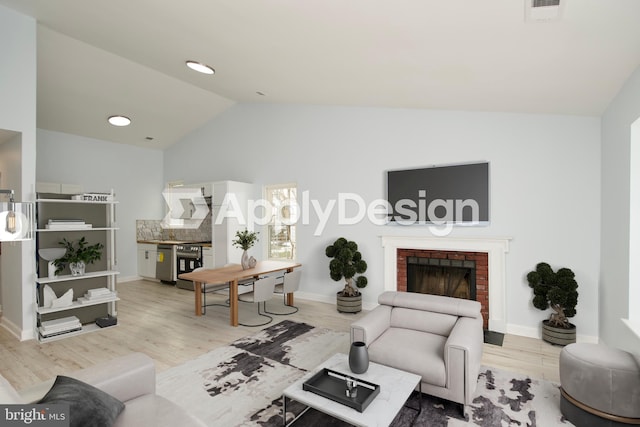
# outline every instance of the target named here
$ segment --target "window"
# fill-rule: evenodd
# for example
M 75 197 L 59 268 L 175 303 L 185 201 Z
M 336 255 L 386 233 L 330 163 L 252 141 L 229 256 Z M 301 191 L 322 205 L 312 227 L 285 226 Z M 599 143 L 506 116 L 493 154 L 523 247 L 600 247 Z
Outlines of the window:
M 297 185 L 290 183 L 288 184 L 272 185 L 266 186 L 264 191 L 266 200 L 271 206 L 271 216 L 267 226 L 267 237 L 264 241 L 267 247 L 266 251 L 268 259 L 295 259 L 296 255 L 296 223 L 298 214 L 297 193 Z

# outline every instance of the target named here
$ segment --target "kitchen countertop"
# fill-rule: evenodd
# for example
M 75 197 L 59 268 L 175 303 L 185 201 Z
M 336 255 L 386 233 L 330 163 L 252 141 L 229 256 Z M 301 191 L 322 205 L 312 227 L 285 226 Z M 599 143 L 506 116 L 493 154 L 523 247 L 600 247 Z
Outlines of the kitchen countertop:
M 204 247 L 210 247 L 212 246 L 211 242 L 196 242 L 190 241 L 168 240 L 137 240 L 137 243 L 144 244 L 160 244 L 171 245 L 194 244 L 198 244 Z

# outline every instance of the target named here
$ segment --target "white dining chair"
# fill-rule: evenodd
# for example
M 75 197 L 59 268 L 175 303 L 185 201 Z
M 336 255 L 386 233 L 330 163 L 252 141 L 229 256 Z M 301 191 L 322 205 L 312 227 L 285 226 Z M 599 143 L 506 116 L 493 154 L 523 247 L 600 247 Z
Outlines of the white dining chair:
M 253 290 L 249 292 L 243 293 L 238 297 L 239 301 L 253 303 L 257 303 L 257 308 L 258 316 L 269 319 L 265 322 L 256 324 L 239 323 L 240 325 L 247 326 L 262 326 L 272 322 L 273 318 L 265 313 L 266 311 L 266 302 L 273 297 L 276 278 L 274 277 L 267 277 L 256 280 L 253 284 Z M 265 308 L 265 312 L 262 312 L 260 306 L 261 302 Z
M 282 283 L 275 285 L 274 293 L 283 295 L 283 305 L 290 308 L 284 312 L 278 312 L 268 311 L 265 303 L 265 312 L 269 314 L 280 315 L 290 315 L 295 313 L 300 309 L 295 306 L 290 306 L 286 304 L 286 298 L 287 294 L 296 292 L 299 288 L 302 271 L 299 267 L 290 272 L 285 273 L 283 277 Z

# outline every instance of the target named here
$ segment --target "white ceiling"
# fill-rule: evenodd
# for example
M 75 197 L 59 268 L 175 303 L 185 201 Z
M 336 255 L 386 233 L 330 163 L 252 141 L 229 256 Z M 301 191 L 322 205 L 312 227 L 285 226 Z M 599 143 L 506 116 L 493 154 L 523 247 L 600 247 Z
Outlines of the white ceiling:
M 562 0 L 566 6 L 561 21 L 541 23 L 525 22 L 525 0 L 193 0 L 171 1 L 145 0 L 0 0 L 1 4 L 38 19 L 38 127 L 68 133 L 148 147 L 165 148 L 235 103 L 283 103 L 589 115 L 600 115 L 640 62 L 640 0 Z M 204 62 L 216 68 L 215 76 L 200 75 L 183 66 L 188 59 Z M 128 128 L 113 128 L 105 120 L 111 114 L 125 114 L 134 120 Z

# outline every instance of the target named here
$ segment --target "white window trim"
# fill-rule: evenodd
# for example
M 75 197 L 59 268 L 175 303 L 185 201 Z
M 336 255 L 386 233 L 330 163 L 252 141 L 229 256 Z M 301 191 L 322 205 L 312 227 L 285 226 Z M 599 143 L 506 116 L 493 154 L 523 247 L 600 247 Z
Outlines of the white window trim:
M 630 131 L 630 188 L 629 198 L 630 202 L 629 231 L 629 294 L 628 319 L 622 319 L 625 324 L 640 338 L 640 313 L 637 309 L 637 305 L 640 300 L 640 266 L 637 261 L 640 256 L 640 117 L 632 123 Z
M 297 194 L 298 186 L 296 182 L 286 182 L 288 183 L 272 184 L 268 184 L 263 186 L 263 199 L 271 201 L 268 197 L 269 190 L 276 190 L 286 188 L 296 188 L 296 196 Z M 262 227 L 262 233 L 264 237 L 262 245 L 263 253 L 267 255 L 266 258 L 270 260 L 281 260 L 281 258 L 273 258 L 269 257 L 269 225 L 272 225 L 272 223 L 268 223 Z M 295 245 L 295 249 L 294 262 L 298 252 L 298 242 L 296 238 Z M 296 227 L 297 223 L 292 226 Z

